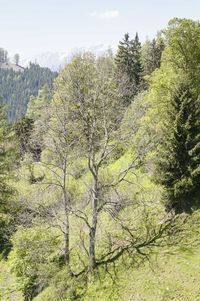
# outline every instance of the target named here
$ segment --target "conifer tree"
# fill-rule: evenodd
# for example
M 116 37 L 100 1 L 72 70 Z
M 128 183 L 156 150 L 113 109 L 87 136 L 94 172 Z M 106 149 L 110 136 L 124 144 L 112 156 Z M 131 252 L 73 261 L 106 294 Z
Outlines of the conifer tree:
M 161 59 L 162 53 L 165 47 L 165 45 L 163 40 L 160 36 L 160 38 L 154 39 L 152 41 L 148 40 L 143 44 L 141 52 L 141 58 L 143 73 L 144 76 L 149 75 L 153 72 L 155 71 L 155 69 L 159 68 L 161 63 Z
M 7 185 L 6 182 L 8 176 L 9 166 L 9 153 L 7 147 L 8 131 L 8 127 L 5 116 L 5 112 L 3 106 L 0 106 L 0 201 L 2 206 L 10 192 L 10 190 Z
M 134 40 L 130 40 L 128 32 L 126 33 L 123 40 L 119 42 L 118 51 L 115 60 L 117 68 L 117 79 L 120 91 L 125 104 L 129 104 L 134 96 L 138 93 L 141 80 L 141 73 L 142 69 L 140 59 L 141 53 L 141 46 L 137 32 Z
M 141 78 L 141 73 L 142 69 L 141 64 L 141 43 L 139 42 L 139 38 L 138 33 L 136 33 L 135 38 L 132 42 L 131 52 L 132 56 L 132 61 L 134 65 L 133 72 L 133 76 L 135 79 L 135 80 L 137 87 L 139 86 Z
M 10 245 L 9 240 L 10 230 L 11 216 L 14 209 L 11 201 L 11 197 L 13 192 L 8 182 L 10 178 L 11 166 L 13 161 L 13 155 L 14 153 L 11 145 L 10 128 L 7 123 L 6 118 L 4 107 L 0 104 L 0 252 L 5 251 Z
M 156 68 L 160 68 L 161 62 L 162 54 L 165 48 L 165 42 L 164 40 L 161 36 L 157 38 L 154 43 L 155 43 L 155 59 L 156 65 L 155 63 Z
M 160 183 L 164 185 L 167 195 L 167 209 L 175 209 L 176 212 L 188 211 L 193 207 L 199 206 L 200 202 L 198 195 L 200 188 L 200 116 L 199 101 L 195 96 L 190 86 L 190 82 L 182 82 L 171 98 L 171 109 L 169 113 L 169 125 L 166 130 L 171 134 L 165 133 L 164 137 L 157 170 Z M 170 129 L 170 124 L 173 127 Z

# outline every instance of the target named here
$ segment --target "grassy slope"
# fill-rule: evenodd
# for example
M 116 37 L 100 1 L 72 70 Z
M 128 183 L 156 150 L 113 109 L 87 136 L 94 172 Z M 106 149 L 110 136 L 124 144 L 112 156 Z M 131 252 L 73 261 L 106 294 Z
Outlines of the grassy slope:
M 200 248 L 191 242 L 200 236 L 199 224 L 194 221 L 200 220 L 200 215 L 198 212 L 195 217 L 186 226 L 189 230 L 185 236 L 184 240 L 190 241 L 192 247 L 188 249 L 178 248 L 170 255 L 171 249 L 160 249 L 158 253 L 152 257 L 152 264 L 146 263 L 138 268 L 133 266 L 128 269 L 122 263 L 119 267 L 118 277 L 114 282 L 108 274 L 102 273 L 100 278 L 92 279 L 89 281 L 87 291 L 81 300 L 83 301 L 170 301 L 174 300 L 179 301 L 200 301 L 200 286 L 199 282 L 200 276 Z M 3 260 L 0 264 L 0 300 L 5 301 L 11 300 L 18 301 L 23 301 L 21 294 L 14 290 L 16 286 L 14 276 L 10 274 L 7 266 Z M 34 301 L 62 301 L 79 300 L 81 299 L 58 298 L 55 290 L 57 286 L 56 281 L 54 284 L 46 289 L 35 298 Z M 159 198 L 159 188 L 152 184 L 147 177 L 140 174 L 141 178 L 140 183 L 146 187 L 144 196 L 149 195 L 155 202 L 155 197 Z M 112 170 L 117 170 L 124 166 L 124 161 L 127 161 L 127 154 L 111 165 Z M 64 283 L 65 279 L 61 276 L 59 281 Z M 24 183 L 20 183 L 25 187 Z M 27 193 L 30 193 L 29 188 Z M 138 190 L 134 188 L 135 192 Z
M 112 285 L 112 280 L 105 280 L 102 284 L 98 283 L 89 286 L 89 289 L 87 295 L 84 299 L 84 301 L 100 301 L 98 300 L 106 301 L 110 300 L 117 301 L 168 301 L 174 300 L 179 301 L 200 301 L 200 286 L 199 282 L 200 276 L 200 259 L 199 250 L 197 250 L 193 253 L 180 251 L 177 255 L 160 255 L 157 259 L 151 266 L 148 264 L 138 269 L 132 268 L 128 270 L 122 268 L 116 284 Z

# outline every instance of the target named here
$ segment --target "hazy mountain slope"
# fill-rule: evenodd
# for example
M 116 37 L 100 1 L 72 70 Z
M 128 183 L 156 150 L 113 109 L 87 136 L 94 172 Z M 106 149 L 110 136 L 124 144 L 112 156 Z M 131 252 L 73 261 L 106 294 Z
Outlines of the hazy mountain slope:
M 6 104 L 8 112 L 8 117 L 10 121 L 14 121 L 24 115 L 26 111 L 27 105 L 31 95 L 35 96 L 40 88 L 46 84 L 50 87 L 52 87 L 54 78 L 57 74 L 49 69 L 40 67 L 39 65 L 32 64 L 27 68 L 25 68 L 23 72 L 17 72 L 11 68 L 3 69 L 2 67 L 0 70 L 0 96 L 4 104 Z

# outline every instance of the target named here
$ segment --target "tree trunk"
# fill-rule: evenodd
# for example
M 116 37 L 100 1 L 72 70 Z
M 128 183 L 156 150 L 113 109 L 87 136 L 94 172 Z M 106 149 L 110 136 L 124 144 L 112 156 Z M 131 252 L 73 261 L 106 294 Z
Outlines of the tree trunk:
M 96 242 L 96 237 L 97 219 L 97 213 L 98 195 L 98 189 L 97 178 L 95 178 L 95 182 L 93 190 L 92 209 L 92 224 L 90 228 L 89 239 L 89 271 L 91 271 L 95 268 L 96 264 L 95 248 Z
M 65 227 L 64 242 L 64 260 L 66 264 L 69 264 L 70 257 L 69 256 L 69 218 L 67 214 L 65 222 L 66 223 Z
M 67 196 L 66 189 L 66 166 L 65 164 L 64 181 L 63 189 L 64 203 L 65 219 L 65 223 L 64 240 L 64 259 L 66 264 L 69 264 L 70 259 L 69 252 L 69 200 Z

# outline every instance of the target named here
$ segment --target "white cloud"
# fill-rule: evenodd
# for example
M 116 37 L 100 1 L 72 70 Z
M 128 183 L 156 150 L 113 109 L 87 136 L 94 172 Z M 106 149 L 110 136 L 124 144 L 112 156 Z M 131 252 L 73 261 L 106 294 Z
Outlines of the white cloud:
M 98 12 L 96 11 L 91 13 L 91 16 L 96 17 L 102 19 L 110 19 L 117 18 L 119 16 L 119 12 L 115 10 L 111 11 Z

